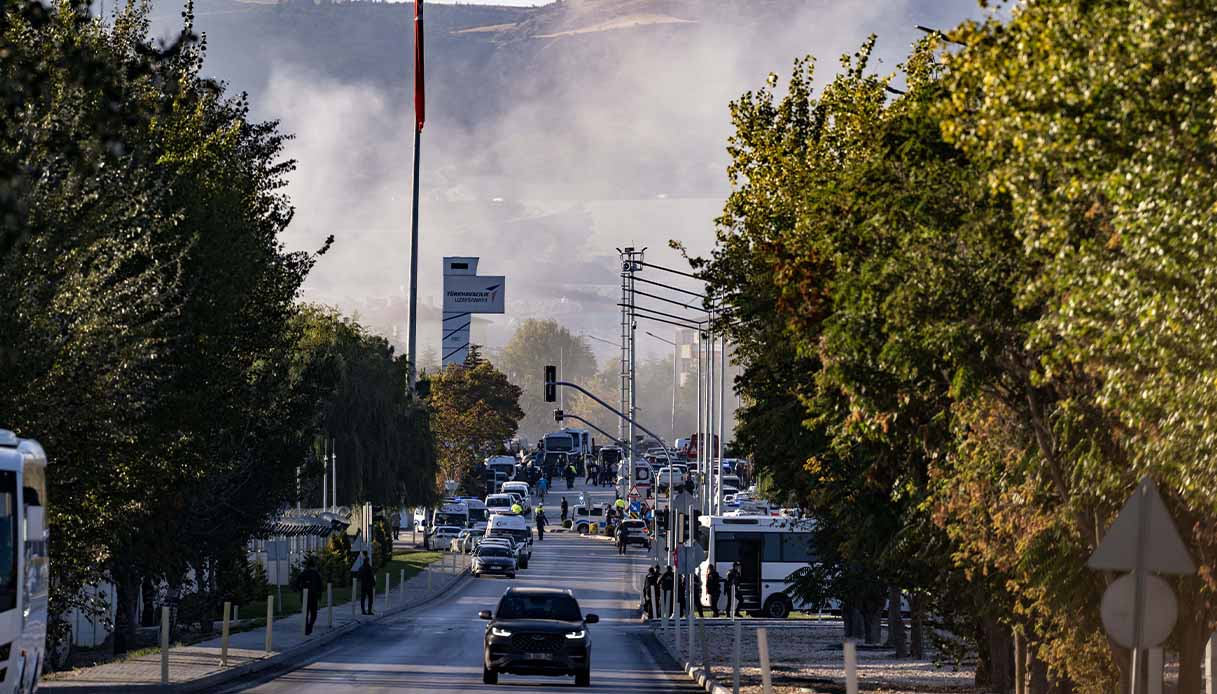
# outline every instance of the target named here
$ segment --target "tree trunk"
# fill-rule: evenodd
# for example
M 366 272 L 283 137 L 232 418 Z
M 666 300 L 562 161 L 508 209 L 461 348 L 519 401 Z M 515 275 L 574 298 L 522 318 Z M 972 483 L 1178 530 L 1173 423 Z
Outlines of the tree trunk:
M 867 608 L 864 615 L 865 623 L 865 640 L 868 645 L 878 645 L 882 643 L 882 633 L 883 599 L 867 600 Z
M 154 585 L 150 578 L 145 577 L 141 583 L 143 607 L 140 617 L 140 625 L 146 627 L 155 626 L 157 618 L 155 610 L 155 600 L 156 594 Z
M 908 656 L 907 643 L 901 608 L 901 592 L 898 586 L 891 586 L 889 590 L 888 605 L 889 644 L 895 651 L 895 657 L 904 658 Z
M 1048 670 L 1046 665 L 1037 655 L 1037 650 L 1034 643 L 1027 644 L 1028 668 L 1030 679 L 1027 694 L 1052 694 L 1048 676 Z
M 858 636 L 855 630 L 855 610 L 853 602 L 849 600 L 842 601 L 841 610 L 844 635 L 844 639 L 848 640 Z
M 910 594 L 911 617 L 910 630 L 910 655 L 914 658 L 921 659 L 925 657 L 923 634 L 924 606 L 920 592 L 915 591 Z
M 138 604 L 137 593 L 140 589 L 141 582 L 139 577 L 129 570 L 121 570 L 113 572 L 116 600 L 116 613 L 113 649 L 116 655 L 137 647 Z
M 1198 595 L 1199 581 L 1191 578 L 1181 581 L 1180 596 L 1179 622 L 1175 630 L 1178 640 L 1180 669 L 1177 694 L 1203 694 L 1205 648 L 1209 635 L 1206 626 L 1207 621 L 1204 600 Z
M 988 683 L 979 681 L 980 672 L 978 668 L 978 679 L 977 684 L 982 686 L 987 685 L 994 691 L 1006 694 L 1011 691 L 1013 682 L 1012 653 L 1012 640 L 1010 632 L 995 620 L 987 619 L 984 623 L 984 627 L 990 666 Z

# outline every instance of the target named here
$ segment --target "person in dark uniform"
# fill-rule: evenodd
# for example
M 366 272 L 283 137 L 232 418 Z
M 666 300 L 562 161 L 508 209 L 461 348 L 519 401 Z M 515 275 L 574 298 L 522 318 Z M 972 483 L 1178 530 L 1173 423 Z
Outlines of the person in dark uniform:
M 305 559 L 304 568 L 297 577 L 297 588 L 302 594 L 307 589 L 308 593 L 305 605 L 305 635 L 311 634 L 317 618 L 319 598 L 323 588 L 321 577 L 316 568 L 316 560 L 312 555 Z
M 674 605 L 672 605 L 672 597 L 674 586 L 675 577 L 671 565 L 669 565 L 660 577 L 659 582 L 662 594 L 663 606 L 668 607 L 667 614 L 670 615 L 674 612 Z
M 687 590 L 688 579 L 686 575 L 679 575 L 678 584 L 679 582 L 678 591 L 679 614 L 682 619 L 686 616 L 688 597 Z
M 373 615 L 373 602 L 375 587 L 375 573 L 370 558 L 365 550 L 362 555 L 363 561 L 358 573 L 361 595 L 361 610 L 364 615 Z
M 738 613 L 738 594 L 739 584 L 741 576 L 739 562 L 734 562 L 726 577 L 727 614 L 735 617 Z
M 659 606 L 654 603 L 658 587 L 660 575 L 659 570 L 657 565 L 652 565 L 649 569 L 644 581 L 643 592 L 644 590 L 643 601 L 645 614 L 648 619 L 652 619 L 659 616 Z
M 538 541 L 543 541 L 547 520 L 542 506 L 538 505 L 535 515 L 535 523 L 538 537 Z
M 715 565 L 711 563 L 708 568 L 706 580 L 706 585 L 708 598 L 714 618 L 719 616 L 718 603 L 719 597 L 721 590 L 721 578 L 716 569 Z

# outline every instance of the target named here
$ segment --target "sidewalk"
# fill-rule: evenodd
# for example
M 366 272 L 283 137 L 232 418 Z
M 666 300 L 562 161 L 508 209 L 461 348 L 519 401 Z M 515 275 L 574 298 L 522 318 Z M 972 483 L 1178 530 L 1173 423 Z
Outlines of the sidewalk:
M 404 587 L 394 582 L 388 599 L 381 593 L 376 594 L 373 617 L 361 615 L 355 602 L 336 603 L 329 611 L 323 594 L 313 634 L 306 637 L 303 630 L 304 616 L 298 613 L 274 619 L 272 631 L 272 646 L 269 652 L 265 649 L 266 626 L 230 635 L 227 667 L 221 666 L 221 637 L 187 646 L 174 646 L 169 649 L 169 688 L 161 685 L 161 651 L 142 651 L 123 660 L 49 675 L 42 682 L 41 691 L 86 694 L 91 691 L 167 691 L 182 692 L 205 691 L 242 676 L 288 662 L 292 659 L 320 647 L 360 626 L 426 603 L 443 595 L 468 574 L 468 556 L 446 553 L 443 558 L 406 581 Z

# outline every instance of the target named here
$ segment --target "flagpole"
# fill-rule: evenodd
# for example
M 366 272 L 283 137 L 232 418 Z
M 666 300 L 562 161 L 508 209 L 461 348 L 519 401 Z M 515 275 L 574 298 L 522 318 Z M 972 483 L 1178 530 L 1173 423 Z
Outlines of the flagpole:
M 421 132 L 424 120 L 423 47 L 423 0 L 415 0 L 415 109 L 416 113 L 414 139 L 413 162 L 412 221 L 411 230 L 409 314 L 407 351 L 408 367 L 408 386 L 412 394 L 415 389 L 417 370 L 417 359 L 416 342 L 418 305 L 417 298 L 419 220 L 420 160 Z

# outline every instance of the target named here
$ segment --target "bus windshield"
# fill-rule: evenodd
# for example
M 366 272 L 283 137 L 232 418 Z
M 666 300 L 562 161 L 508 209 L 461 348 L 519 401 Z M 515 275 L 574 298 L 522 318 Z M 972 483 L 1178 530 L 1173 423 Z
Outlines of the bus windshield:
M 18 580 L 17 572 L 18 530 L 16 473 L 12 471 L 0 471 L 0 611 L 12 610 L 17 606 Z
M 546 436 L 544 442 L 545 449 L 548 451 L 571 451 L 573 448 L 573 442 L 569 435 L 564 434 L 556 435 Z

